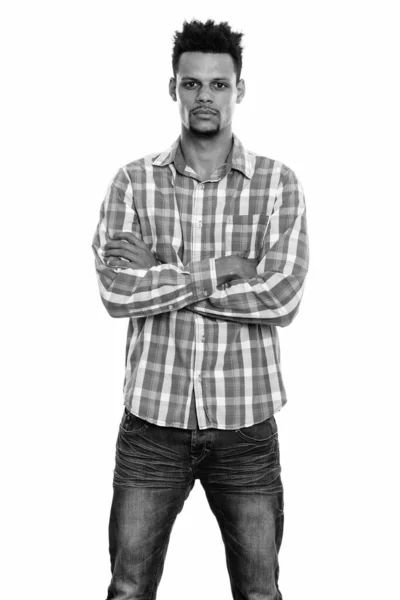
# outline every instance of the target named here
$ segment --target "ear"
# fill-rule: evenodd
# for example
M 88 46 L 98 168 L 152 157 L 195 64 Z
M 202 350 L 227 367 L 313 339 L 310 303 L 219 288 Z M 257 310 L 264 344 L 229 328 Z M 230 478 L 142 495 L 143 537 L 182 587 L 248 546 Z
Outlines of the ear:
M 237 96 L 236 103 L 240 103 L 243 99 L 244 98 L 246 89 L 245 88 L 245 82 L 242 78 L 237 84 L 237 89 L 238 91 Z
M 176 90 L 176 79 L 173 77 L 171 77 L 169 81 L 169 93 L 173 101 L 177 101 Z

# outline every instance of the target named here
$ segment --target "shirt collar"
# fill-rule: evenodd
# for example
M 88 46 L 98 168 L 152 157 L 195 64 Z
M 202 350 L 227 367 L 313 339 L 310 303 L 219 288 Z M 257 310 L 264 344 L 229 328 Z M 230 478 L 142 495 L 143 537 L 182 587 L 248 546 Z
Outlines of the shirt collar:
M 245 149 L 240 141 L 234 133 L 233 135 L 233 145 L 230 153 L 227 159 L 227 164 L 232 168 L 238 170 L 244 174 L 247 178 L 251 179 L 254 173 L 255 163 L 255 155 Z M 179 148 L 180 140 L 180 135 L 169 148 L 154 158 L 152 162 L 153 165 L 163 167 L 168 165 L 174 162 Z

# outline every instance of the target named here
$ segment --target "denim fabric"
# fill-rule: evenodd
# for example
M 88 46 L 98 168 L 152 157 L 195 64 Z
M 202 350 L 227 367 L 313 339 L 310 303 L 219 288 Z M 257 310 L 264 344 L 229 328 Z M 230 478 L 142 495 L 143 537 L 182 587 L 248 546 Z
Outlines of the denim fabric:
M 226 560 L 233 600 L 282 600 L 278 585 L 278 555 L 283 533 L 283 489 L 281 483 L 277 426 L 274 417 L 248 427 L 236 430 L 206 429 L 187 430 L 181 428 L 156 426 L 124 410 L 116 445 L 116 464 L 114 474 L 114 489 L 109 528 L 110 550 L 112 577 L 106 600 L 155 600 L 161 577 L 172 527 L 197 479 L 201 482 L 211 509 L 219 525 L 225 547 Z

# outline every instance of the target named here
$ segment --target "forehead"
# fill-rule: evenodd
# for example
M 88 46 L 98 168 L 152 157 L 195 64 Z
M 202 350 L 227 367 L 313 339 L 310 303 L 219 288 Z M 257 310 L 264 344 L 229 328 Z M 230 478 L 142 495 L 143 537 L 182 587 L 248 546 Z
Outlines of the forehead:
M 233 59 L 230 54 L 224 53 L 223 54 L 196 52 L 184 52 L 181 56 L 179 61 L 177 74 L 180 78 L 187 77 L 191 77 L 200 80 L 210 78 L 231 78 L 236 76 Z

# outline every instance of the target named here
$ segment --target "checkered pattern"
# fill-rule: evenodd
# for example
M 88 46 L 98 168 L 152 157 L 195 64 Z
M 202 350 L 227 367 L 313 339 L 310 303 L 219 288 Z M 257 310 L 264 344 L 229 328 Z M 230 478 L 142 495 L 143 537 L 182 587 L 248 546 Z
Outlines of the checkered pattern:
M 200 182 L 195 172 L 186 164 L 181 151 L 180 138 L 165 152 L 132 162 L 120 169 L 110 184 L 101 209 L 100 221 L 93 242 L 101 299 L 112 317 L 125 317 L 129 319 L 124 390 L 125 405 L 138 416 L 161 426 L 187 427 L 191 397 L 195 394 L 199 428 L 237 429 L 263 420 L 280 410 L 287 400 L 281 374 L 279 343 L 277 328 L 289 325 L 299 310 L 308 266 L 308 246 L 305 203 L 302 188 L 293 171 L 281 163 L 246 151 L 234 135 L 233 144 L 226 163 L 214 172 L 206 182 Z M 157 256 L 159 264 L 149 269 L 110 268 L 104 262 L 103 246 L 117 230 L 132 232 L 143 240 Z M 235 280 L 220 287 L 216 285 L 215 259 L 231 253 L 258 260 L 257 277 L 246 280 Z

